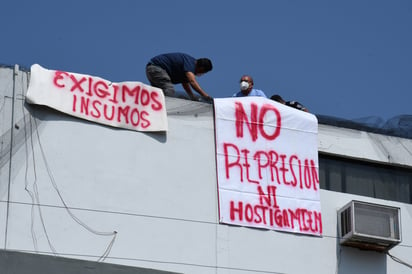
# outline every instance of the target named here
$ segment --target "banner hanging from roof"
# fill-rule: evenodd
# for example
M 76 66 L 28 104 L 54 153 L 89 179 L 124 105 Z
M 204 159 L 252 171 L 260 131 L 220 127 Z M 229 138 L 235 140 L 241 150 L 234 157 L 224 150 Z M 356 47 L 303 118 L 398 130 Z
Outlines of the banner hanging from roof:
M 315 116 L 309 113 L 301 111 L 262 97 L 245 97 L 239 98 L 214 99 L 215 117 L 216 150 L 219 205 L 219 217 L 221 223 L 315 235 L 322 235 L 322 226 L 319 188 L 318 165 L 317 120 Z
M 164 96 L 162 90 L 139 82 L 127 82 L 113 83 L 98 77 L 62 71 L 50 70 L 44 68 L 37 64 L 31 66 L 31 74 L 29 87 L 26 96 L 27 103 L 45 105 L 67 114 L 98 123 L 138 131 L 166 131 L 168 127 L 167 120 L 167 116 Z

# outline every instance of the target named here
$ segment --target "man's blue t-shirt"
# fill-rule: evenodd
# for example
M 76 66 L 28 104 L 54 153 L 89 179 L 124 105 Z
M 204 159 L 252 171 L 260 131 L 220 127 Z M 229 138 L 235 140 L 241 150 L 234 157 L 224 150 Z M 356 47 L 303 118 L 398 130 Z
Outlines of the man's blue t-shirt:
M 248 95 L 245 95 L 240 91 L 232 95 L 234 96 L 231 97 L 241 97 L 256 96 L 263 97 L 267 98 L 267 97 L 263 91 L 261 90 L 256 89 L 252 89 Z
M 173 84 L 184 83 L 189 82 L 186 76 L 186 72 L 190 72 L 195 73 L 195 69 L 196 59 L 188 54 L 182 53 L 166 53 L 168 54 L 163 54 L 153 57 L 149 62 L 153 64 L 162 68 L 167 72 L 170 77 Z

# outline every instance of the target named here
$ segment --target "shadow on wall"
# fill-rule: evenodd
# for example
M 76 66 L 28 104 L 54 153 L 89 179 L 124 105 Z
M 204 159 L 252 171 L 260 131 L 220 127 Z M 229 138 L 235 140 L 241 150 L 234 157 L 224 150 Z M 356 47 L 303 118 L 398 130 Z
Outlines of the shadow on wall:
M 171 274 L 176 272 L 163 271 L 146 268 L 132 267 L 106 263 L 102 263 L 78 260 L 59 257 L 25 253 L 10 251 L 4 251 L 4 250 L 0 252 L 0 269 L 2 269 L 1 273 L 6 274 L 12 274 L 16 273 L 23 274 L 35 273 L 50 274 L 58 273 L 61 274 L 84 273 L 93 274 L 109 274 L 113 273 L 120 274 Z
M 30 114 L 34 118 L 40 122 L 43 121 L 68 121 L 81 123 L 87 125 L 94 126 L 98 126 L 102 127 L 116 131 L 126 131 L 134 133 L 144 134 L 147 136 L 152 138 L 161 143 L 166 143 L 167 139 L 167 133 L 162 131 L 156 132 L 145 132 L 139 131 L 139 132 L 127 129 L 120 128 L 102 124 L 71 116 L 53 109 L 46 106 L 38 105 L 32 105 L 25 102 L 25 107 Z
M 337 274 L 387 274 L 387 258 L 386 254 L 374 251 L 366 250 L 362 250 L 355 248 L 351 247 L 341 246 L 338 238 L 337 247 Z

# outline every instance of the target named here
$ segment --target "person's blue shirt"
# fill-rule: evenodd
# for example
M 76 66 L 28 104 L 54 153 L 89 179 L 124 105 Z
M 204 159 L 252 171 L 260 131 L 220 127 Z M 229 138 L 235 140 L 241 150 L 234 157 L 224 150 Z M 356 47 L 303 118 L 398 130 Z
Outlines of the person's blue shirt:
M 190 72 L 195 73 L 196 59 L 190 55 L 183 53 L 177 52 L 175 53 L 169 53 L 158 55 L 154 57 L 150 60 L 150 64 L 151 63 L 162 68 L 167 72 L 170 77 L 173 84 L 184 83 L 189 82 L 186 76 L 186 72 Z
M 258 96 L 267 98 L 267 97 L 263 91 L 261 90 L 256 89 L 252 89 L 249 93 L 249 94 L 246 95 L 240 91 L 232 95 L 234 96 L 231 97 L 241 97 L 254 96 Z

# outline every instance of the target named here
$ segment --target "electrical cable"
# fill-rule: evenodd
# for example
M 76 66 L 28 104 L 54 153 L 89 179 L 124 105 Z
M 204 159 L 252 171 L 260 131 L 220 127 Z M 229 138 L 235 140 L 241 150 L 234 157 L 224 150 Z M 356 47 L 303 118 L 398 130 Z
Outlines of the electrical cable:
M 35 251 L 38 252 L 38 245 L 34 222 L 35 218 L 35 212 L 36 208 L 37 208 L 43 230 L 49 246 L 54 255 L 57 254 L 56 250 L 53 245 L 47 231 L 44 219 L 40 205 L 40 198 L 38 190 L 37 179 L 37 173 L 34 149 L 33 134 L 33 124 L 29 115 L 29 119 L 30 121 L 29 126 L 26 120 L 27 112 L 26 114 L 24 103 L 25 96 L 22 94 L 18 94 L 20 95 L 18 99 L 21 100 L 21 104 L 23 117 L 24 131 L 25 156 L 26 160 L 25 169 L 25 190 L 30 197 L 31 201 L 31 231 L 32 239 Z M 33 162 L 32 163 L 33 166 L 34 180 L 32 184 L 33 186 L 33 192 L 29 190 L 29 181 L 28 177 L 29 167 L 28 162 L 29 164 L 29 143 L 30 143 Z M 21 81 L 21 86 L 24 87 L 24 80 L 22 74 Z M 28 78 L 26 78 L 26 84 L 28 84 Z M 30 134 L 28 132 L 28 126 L 30 130 Z M 20 91 L 23 92 L 23 87 Z M 28 141 L 29 137 L 30 136 L 30 141 Z
M 51 251 L 55 255 L 59 255 L 54 247 L 47 231 L 46 224 L 41 207 L 40 195 L 38 185 L 36 158 L 34 150 L 34 140 L 33 135 L 36 134 L 42 157 L 46 167 L 47 172 L 54 188 L 66 210 L 73 220 L 91 233 L 102 236 L 113 236 L 113 237 L 108 246 L 98 260 L 99 261 L 104 261 L 109 254 L 114 244 L 116 238 L 117 232 L 102 232 L 94 230 L 88 226 L 78 218 L 74 214 L 68 207 L 59 190 L 48 163 L 41 141 L 36 118 L 29 113 L 29 125 L 27 122 L 24 101 L 25 103 L 25 96 L 23 93 L 23 88 L 21 88 L 21 93 L 19 97 L 22 103 L 22 108 L 24 128 L 25 152 L 26 161 L 25 174 L 25 183 L 24 188 L 30 197 L 31 201 L 31 232 L 34 248 L 37 253 L 39 251 L 35 226 L 35 210 L 37 207 L 41 225 Z M 31 148 L 34 179 L 32 183 L 32 190 L 29 189 L 29 145 Z M 24 86 L 23 74 L 21 80 L 21 86 Z M 27 75 L 27 88 L 29 82 L 28 75 Z M 15 84 L 16 80 L 14 76 L 13 83 Z
M 59 189 L 52 173 L 45 154 L 43 146 L 40 139 L 40 134 L 39 134 L 37 121 L 34 116 L 33 119 L 35 126 L 35 133 L 36 133 L 39 146 L 41 153 L 50 181 L 66 211 L 74 221 L 88 231 L 96 235 L 103 236 L 111 236 L 113 237 L 103 254 L 99 260 L 103 260 L 107 257 L 110 252 L 115 240 L 117 235 L 117 231 L 109 232 L 104 232 L 98 231 L 93 229 L 78 218 L 71 210 L 65 201 Z
M 36 163 L 34 150 L 33 133 L 33 125 L 31 117 L 29 117 L 30 121 L 30 138 L 31 150 L 33 162 L 33 166 L 34 180 L 32 184 L 33 186 L 33 193 L 28 188 L 28 180 L 25 181 L 25 189 L 29 194 L 32 199 L 32 217 L 31 221 L 32 237 L 34 242 L 37 242 L 36 234 L 34 228 L 34 211 L 37 205 L 38 212 L 43 230 L 49 246 L 54 255 L 57 255 L 57 251 L 54 247 L 48 234 L 45 222 L 40 204 L 41 204 L 40 200 L 40 196 L 38 191 Z M 25 123 L 24 106 L 24 101 L 23 103 L 23 109 L 24 121 Z M 26 165 L 28 165 L 28 159 L 26 161 Z M 26 141 L 27 144 L 27 138 Z M 28 154 L 27 157 L 28 158 Z
M 389 251 L 386 252 L 386 253 L 390 258 L 396 262 L 397 262 L 406 266 L 410 268 L 412 268 L 412 265 L 408 263 L 393 255 L 389 253 Z
M 97 261 L 99 262 L 103 262 L 108 256 L 113 246 L 117 235 L 117 231 L 114 231 L 114 235 L 108 246 L 105 251 L 102 255 Z
M 25 166 L 25 191 L 27 192 L 31 199 L 31 231 L 32 239 L 35 251 L 38 252 L 38 246 L 36 234 L 34 228 L 34 223 L 35 201 L 34 196 L 32 193 L 28 188 L 28 178 L 29 164 L 28 166 L 29 160 L 29 153 L 27 137 L 27 125 L 26 118 L 24 112 L 24 105 L 23 107 L 23 115 L 24 131 L 25 147 L 25 161 L 26 159 Z M 35 162 L 33 159 L 34 180 L 35 183 L 37 180 L 37 175 L 35 166 Z M 34 153 L 33 156 L 34 158 Z

